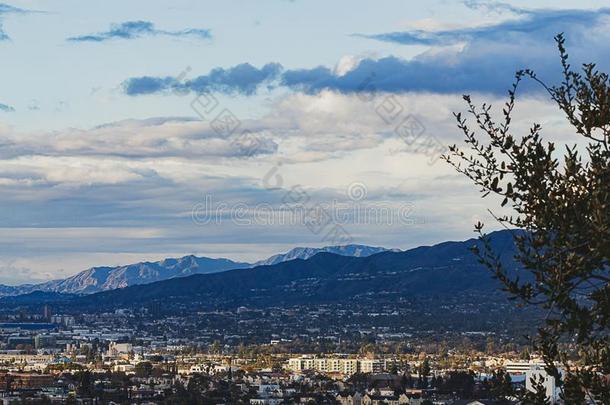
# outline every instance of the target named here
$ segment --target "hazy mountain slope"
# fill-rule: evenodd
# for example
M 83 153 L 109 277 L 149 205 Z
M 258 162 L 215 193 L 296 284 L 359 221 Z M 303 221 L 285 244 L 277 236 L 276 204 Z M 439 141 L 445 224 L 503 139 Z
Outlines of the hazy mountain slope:
M 347 303 L 351 300 L 399 300 L 405 297 L 424 296 L 443 296 L 468 292 L 479 294 L 489 294 L 497 289 L 498 283 L 468 249 L 479 241 L 473 239 L 463 242 L 447 242 L 428 247 L 422 247 L 402 252 L 384 252 L 366 257 L 349 257 L 326 253 L 320 253 L 307 260 L 297 259 L 273 265 L 175 279 L 100 293 L 77 299 L 78 307 L 119 306 L 135 306 L 155 301 L 167 304 L 215 306 L 309 304 L 321 302 L 342 302 Z M 510 232 L 504 231 L 493 234 L 493 245 L 503 252 L 504 260 L 510 267 L 517 268 L 512 259 L 514 249 Z
M 77 297 L 76 295 L 53 292 L 34 291 L 30 293 L 13 296 L 0 297 L 0 305 L 35 305 L 39 307 L 44 304 L 50 303 L 55 304 L 58 302 L 67 302 Z
M 22 294 L 27 292 L 29 287 L 31 287 L 31 285 L 23 285 L 15 286 L 1 285 L 0 283 L 0 297 L 8 296 L 12 296 Z
M 274 255 L 267 259 L 259 261 L 253 264 L 253 266 L 272 265 L 291 260 L 298 259 L 308 259 L 319 253 L 325 252 L 344 256 L 361 257 L 365 257 L 389 250 L 382 247 L 374 247 L 368 246 L 351 244 L 353 245 L 337 246 L 331 246 L 319 248 L 310 248 L 298 247 L 293 249 L 286 253 Z
M 228 270 L 246 268 L 266 264 L 275 264 L 298 258 L 307 259 L 320 252 L 329 252 L 347 256 L 363 257 L 388 250 L 384 248 L 359 245 L 348 245 L 319 248 L 296 248 L 285 254 L 275 255 L 268 259 L 252 264 L 232 261 L 224 258 L 214 259 L 205 257 L 187 256 L 178 259 L 170 258 L 157 262 L 143 262 L 129 265 L 113 267 L 93 267 L 65 279 L 55 280 L 39 284 L 30 284 L 18 286 L 8 286 L 0 285 L 0 296 L 13 296 L 30 293 L 36 291 L 56 292 L 74 294 L 88 294 L 136 285 L 145 284 L 169 279 L 197 274 L 206 274 Z
M 232 269 L 245 268 L 251 265 L 247 263 L 235 262 L 228 259 L 215 259 L 203 257 L 186 256 L 178 259 L 167 259 L 156 262 L 144 262 L 124 266 L 110 267 L 94 267 L 62 280 L 55 280 L 35 285 L 5 286 L 0 286 L 0 295 L 9 296 L 29 293 L 35 291 L 40 291 L 79 294 L 86 294 L 148 283 L 196 274 L 203 274 L 217 272 Z

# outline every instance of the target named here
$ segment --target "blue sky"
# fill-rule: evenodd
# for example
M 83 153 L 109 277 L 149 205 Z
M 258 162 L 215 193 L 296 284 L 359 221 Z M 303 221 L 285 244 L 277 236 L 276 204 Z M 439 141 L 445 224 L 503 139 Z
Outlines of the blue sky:
M 408 209 L 409 220 L 392 223 L 358 219 L 343 212 L 341 224 L 354 242 L 402 248 L 471 236 L 472 222 L 481 218 L 493 225 L 485 210 L 494 202 L 480 199 L 475 189 L 446 165 L 411 147 L 394 131 L 399 120 L 413 116 L 430 138 L 443 145 L 460 141 L 450 112 L 462 109 L 461 93 L 473 93 L 477 100 L 500 104 L 517 68 L 531 67 L 552 84 L 560 72 L 552 35 L 565 31 L 573 62 L 594 61 L 607 70 L 609 63 L 610 12 L 601 1 L 486 2 L 482 1 L 257 1 L 18 1 L 0 2 L 0 189 L 0 284 L 59 278 L 94 265 L 108 265 L 194 253 L 251 261 L 298 245 L 319 246 L 333 241 L 303 225 L 261 221 L 262 211 L 281 212 L 286 194 L 295 186 L 302 187 L 313 202 L 401 213 Z M 524 130 L 532 121 L 543 122 L 551 139 L 573 141 L 559 114 L 535 86 L 526 86 L 518 112 Z M 210 93 L 218 105 L 216 112 L 226 110 L 241 123 L 238 133 L 221 135 L 211 124 L 212 116 L 202 121 L 191 105 L 201 90 Z M 208 201 L 215 210 L 224 203 L 239 220 L 193 221 L 193 210 Z M 269 173 L 281 175 L 281 186 L 268 188 Z M 397 117 L 379 115 L 387 105 L 397 106 Z M 245 129 L 254 135 L 254 146 L 237 135 Z M 349 190 L 366 189 L 365 198 L 355 200 Z

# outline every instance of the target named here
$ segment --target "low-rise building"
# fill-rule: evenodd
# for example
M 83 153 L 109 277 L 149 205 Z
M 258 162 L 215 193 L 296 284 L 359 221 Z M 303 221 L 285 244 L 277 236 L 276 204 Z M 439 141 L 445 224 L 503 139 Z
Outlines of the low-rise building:
M 288 369 L 295 372 L 300 372 L 306 370 L 313 370 L 325 373 L 335 373 L 347 375 L 351 375 L 358 372 L 363 373 L 378 373 L 383 371 L 384 367 L 384 363 L 382 360 L 374 359 L 333 358 L 321 358 L 302 357 L 298 358 L 292 358 L 288 360 Z

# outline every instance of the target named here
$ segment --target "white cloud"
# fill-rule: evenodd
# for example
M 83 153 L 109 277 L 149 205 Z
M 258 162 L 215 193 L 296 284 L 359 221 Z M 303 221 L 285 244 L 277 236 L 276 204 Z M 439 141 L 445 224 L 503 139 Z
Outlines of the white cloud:
M 334 68 L 334 74 L 338 76 L 342 76 L 356 68 L 361 61 L 367 59 L 374 59 L 378 58 L 377 52 L 368 52 L 358 55 L 348 55 L 341 57 L 337 63 Z
M 238 226 L 232 222 L 198 227 L 191 219 L 192 207 L 210 194 L 217 203 L 281 206 L 285 192 L 295 185 L 302 185 L 316 202 L 345 201 L 347 187 L 354 182 L 363 183 L 368 191 L 365 203 L 398 209 L 405 202 L 413 202 L 419 223 L 407 226 L 397 225 L 350 223 L 345 226 L 357 242 L 396 247 L 407 247 L 448 239 L 457 239 L 470 236 L 472 223 L 461 219 L 481 215 L 491 222 L 484 209 L 491 203 L 481 199 L 475 187 L 442 162 L 429 165 L 429 156 L 413 151 L 394 131 L 400 121 L 411 114 L 425 126 L 424 136 L 430 135 L 444 143 L 460 143 L 461 137 L 451 113 L 466 108 L 458 95 L 410 94 L 391 96 L 401 113 L 387 123 L 378 113 L 378 107 L 388 100 L 383 93 L 365 101 L 354 95 L 323 92 L 316 95 L 294 94 L 276 101 L 266 115 L 258 119 L 244 120 L 242 126 L 262 134 L 278 146 L 274 153 L 249 157 L 231 150 L 232 141 L 215 135 L 207 123 L 183 119 L 130 120 L 101 126 L 89 130 L 69 129 L 52 133 L 18 134 L 5 127 L 0 129 L 0 152 L 5 158 L 0 161 L 0 222 L 5 226 L 2 257 L 13 257 L 15 266 L 33 269 L 29 277 L 48 278 L 48 274 L 69 274 L 90 266 L 184 253 L 212 254 L 220 252 L 229 257 L 257 259 L 271 252 L 269 246 L 306 245 L 324 245 L 323 237 L 311 233 L 304 226 L 268 225 Z M 553 105 L 534 98 L 521 100 L 515 113 L 515 134 L 523 134 L 532 122 L 542 122 L 545 134 L 557 141 L 575 141 Z M 283 190 L 267 190 L 263 178 L 277 164 Z M 503 100 L 483 95 L 473 95 L 474 101 L 492 101 L 498 112 Z M 0 272 L 0 282 L 8 277 Z

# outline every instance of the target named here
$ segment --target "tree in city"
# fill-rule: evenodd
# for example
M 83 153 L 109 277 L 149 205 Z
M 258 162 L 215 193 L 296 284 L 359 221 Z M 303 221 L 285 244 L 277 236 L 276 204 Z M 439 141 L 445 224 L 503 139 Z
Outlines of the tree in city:
M 150 377 L 152 373 L 153 369 L 153 367 L 152 363 L 148 361 L 143 361 L 145 362 L 141 362 L 137 363 L 134 369 L 136 376 L 141 377 Z
M 190 398 L 195 399 L 200 398 L 204 396 L 208 390 L 212 379 L 208 376 L 200 373 L 196 373 L 191 376 L 188 382 L 186 389 L 188 394 Z
M 510 375 L 505 371 L 502 368 L 493 372 L 491 377 L 489 381 L 489 385 L 490 397 L 500 403 L 510 403 L 510 398 L 515 395 Z
M 375 355 L 377 352 L 377 346 L 373 343 L 366 343 L 361 346 L 359 350 L 359 354 L 363 356 L 371 357 Z
M 465 95 L 470 120 L 460 113 L 456 114 L 458 126 L 465 136 L 465 147 L 451 146 L 444 159 L 469 178 L 479 187 L 484 196 L 495 196 L 506 213 L 492 214 L 502 226 L 512 229 L 518 270 L 514 270 L 493 246 L 481 223 L 474 225 L 482 243 L 473 249 L 479 260 L 491 270 L 509 296 L 524 306 L 542 309 L 545 318 L 538 326 L 538 335 L 532 338 L 533 348 L 544 358 L 546 371 L 563 387 L 564 395 L 583 393 L 590 402 L 610 404 L 610 329 L 610 91 L 608 75 L 597 70 L 595 64 L 584 64 L 581 71 L 574 70 L 569 63 L 563 35 L 557 35 L 557 41 L 563 75 L 561 85 L 549 86 L 531 70 L 518 71 L 499 121 L 492 118 L 491 106 L 487 104 L 478 107 Z M 520 83 L 530 79 L 543 90 L 562 112 L 575 136 L 574 143 L 559 151 L 555 143 L 543 141 L 541 124 L 534 123 L 525 134 L 515 135 L 511 122 Z M 584 404 L 583 396 L 576 395 L 574 404 Z
M 74 377 L 77 383 L 77 392 L 80 397 L 90 397 L 94 395 L 95 388 L 94 384 L 94 380 L 91 371 L 80 371 L 76 373 L 75 372 Z
M 475 384 L 474 376 L 474 372 L 456 371 L 450 371 L 447 375 L 443 382 L 442 386 L 442 390 L 445 392 L 458 394 L 462 398 L 472 398 L 473 393 Z
M 443 385 L 444 381 L 442 376 L 438 375 L 440 376 L 436 376 L 436 377 L 433 384 L 432 385 L 433 388 L 440 389 Z
M 366 390 L 368 387 L 369 381 L 369 377 L 366 373 L 356 372 L 349 377 L 348 382 L 351 385 L 357 390 L 360 391 Z
M 414 386 L 414 381 L 412 376 L 409 372 L 408 374 L 403 374 L 403 376 L 401 378 L 401 385 L 403 389 L 408 388 L 413 388 Z
M 488 355 L 492 355 L 495 353 L 496 349 L 496 343 L 493 337 L 492 336 L 488 336 L 486 340 L 485 351 Z
M 425 358 L 421 364 L 420 365 L 418 371 L 418 373 L 422 379 L 422 382 L 424 386 L 424 388 L 427 388 L 428 384 L 428 377 L 430 374 L 431 370 L 430 363 L 428 358 Z
M 222 347 L 220 341 L 216 340 L 209 346 L 208 351 L 211 354 L 216 354 L 214 355 L 222 354 Z
M 537 378 L 532 378 L 531 382 L 533 390 L 525 393 L 524 397 L 522 399 L 522 403 L 525 405 L 550 405 L 550 400 L 547 396 L 546 392 L 546 388 L 544 384 L 544 378 L 540 376 Z

